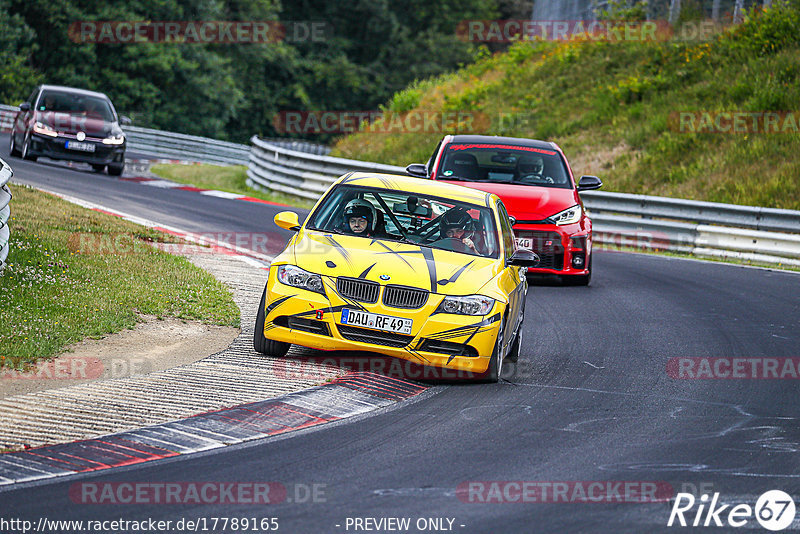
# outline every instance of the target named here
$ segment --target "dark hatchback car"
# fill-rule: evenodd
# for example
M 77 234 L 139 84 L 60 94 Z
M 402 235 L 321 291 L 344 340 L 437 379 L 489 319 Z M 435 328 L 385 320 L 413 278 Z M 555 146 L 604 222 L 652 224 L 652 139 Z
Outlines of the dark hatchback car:
M 130 124 L 130 119 L 118 116 L 109 98 L 103 93 L 68 87 L 42 84 L 35 89 L 27 101 L 21 104 L 13 125 L 10 138 L 10 154 L 34 161 L 39 157 L 88 163 L 99 173 L 107 167 L 110 175 L 121 175 L 124 169 L 126 140 L 119 123 Z

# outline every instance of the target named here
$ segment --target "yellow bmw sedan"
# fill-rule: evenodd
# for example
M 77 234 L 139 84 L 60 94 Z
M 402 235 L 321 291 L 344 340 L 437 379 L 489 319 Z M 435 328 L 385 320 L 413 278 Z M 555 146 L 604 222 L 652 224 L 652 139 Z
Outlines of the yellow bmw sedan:
M 313 349 L 368 351 L 443 370 L 465 372 L 458 376 L 497 381 L 505 358 L 514 362 L 520 352 L 527 285 L 524 268 L 538 264 L 536 253 L 516 248 L 509 215 L 497 195 L 449 184 L 405 176 L 354 172 L 338 179 L 315 206 L 302 225 L 294 212 L 281 212 L 274 217 L 277 226 L 297 232 L 272 264 L 255 323 L 254 349 L 262 354 L 284 357 L 292 343 Z

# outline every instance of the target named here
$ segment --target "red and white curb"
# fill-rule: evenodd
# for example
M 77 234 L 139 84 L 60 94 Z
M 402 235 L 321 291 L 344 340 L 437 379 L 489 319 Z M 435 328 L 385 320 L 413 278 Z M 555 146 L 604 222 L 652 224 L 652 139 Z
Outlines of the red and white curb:
M 185 454 L 213 449 L 311 427 L 365 413 L 413 397 L 425 391 L 428 387 L 406 380 L 388 377 L 369 372 L 351 372 L 327 384 L 268 400 L 246 404 L 198 415 L 184 419 L 92 439 L 37 448 L 0 455 L 0 485 L 8 485 L 124 466 Z
M 201 234 L 166 225 L 147 219 L 116 210 L 83 199 L 38 187 L 37 189 L 71 203 L 91 210 L 121 218 L 128 221 L 164 232 L 195 244 L 211 247 L 213 252 L 231 255 L 240 260 L 262 269 L 268 269 L 273 257 L 217 239 L 207 234 Z

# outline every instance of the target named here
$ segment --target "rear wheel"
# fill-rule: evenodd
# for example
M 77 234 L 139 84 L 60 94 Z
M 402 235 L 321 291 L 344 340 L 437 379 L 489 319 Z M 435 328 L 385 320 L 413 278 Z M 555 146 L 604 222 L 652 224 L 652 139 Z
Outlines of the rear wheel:
M 281 342 L 268 339 L 264 336 L 265 314 L 266 286 L 258 309 L 253 338 L 253 344 L 255 351 L 268 356 L 281 357 L 285 356 L 290 347 L 290 343 Z

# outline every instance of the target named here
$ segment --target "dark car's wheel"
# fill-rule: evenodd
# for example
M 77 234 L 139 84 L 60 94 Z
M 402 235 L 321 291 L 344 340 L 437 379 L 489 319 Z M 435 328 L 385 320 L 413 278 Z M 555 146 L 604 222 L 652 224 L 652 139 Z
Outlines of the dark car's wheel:
M 269 356 L 282 357 L 286 355 L 290 347 L 290 343 L 281 342 L 267 339 L 264 334 L 265 312 L 266 286 L 265 287 L 258 310 L 255 326 L 253 340 L 253 344 L 255 351 Z
M 100 173 L 104 171 L 106 167 L 106 165 L 98 164 L 92 164 L 92 169 L 96 172 Z
M 108 174 L 114 176 L 120 176 L 123 172 L 124 168 L 124 164 L 125 163 L 117 165 L 111 164 L 108 165 Z
M 10 140 L 9 151 L 10 155 L 15 157 L 19 157 L 21 154 L 20 150 L 17 148 L 15 140 L 15 133 L 16 132 L 12 131 L 10 136 Z
M 498 381 L 502 372 L 503 363 L 502 352 L 503 326 L 504 321 L 501 317 L 500 326 L 498 330 L 497 340 L 489 364 L 485 377 L 487 382 L 494 383 Z
M 38 157 L 29 153 L 30 138 L 30 134 L 25 136 L 21 150 L 21 157 L 26 160 L 33 161 L 37 161 Z

